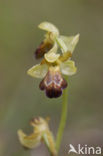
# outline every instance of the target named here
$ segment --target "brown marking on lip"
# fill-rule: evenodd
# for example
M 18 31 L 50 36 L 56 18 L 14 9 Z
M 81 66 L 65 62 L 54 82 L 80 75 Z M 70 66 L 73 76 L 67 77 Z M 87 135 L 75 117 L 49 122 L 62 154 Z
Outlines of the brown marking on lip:
M 41 81 L 39 86 L 41 90 L 45 90 L 46 94 L 49 98 L 56 98 L 61 96 L 62 94 L 62 90 L 67 87 L 67 83 L 65 79 L 64 79 L 59 71 L 55 71 L 55 66 L 54 68 L 54 72 L 52 69 L 51 71 L 49 70 L 44 79 Z

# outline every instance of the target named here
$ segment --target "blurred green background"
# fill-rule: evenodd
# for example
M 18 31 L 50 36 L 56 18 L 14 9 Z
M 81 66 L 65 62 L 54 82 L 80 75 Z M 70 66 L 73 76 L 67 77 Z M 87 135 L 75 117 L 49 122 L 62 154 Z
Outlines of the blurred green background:
M 61 34 L 66 35 L 74 35 L 80 32 L 80 41 L 76 48 L 72 59 L 75 60 L 78 71 L 76 75 L 69 78 L 69 87 L 68 118 L 60 152 L 60 156 L 66 156 L 68 152 L 70 143 L 77 147 L 78 144 L 85 145 L 99 146 L 103 147 L 103 1 L 101 0 L 29 0 L 0 0 L 0 156 L 41 156 L 49 155 L 47 149 L 42 145 L 36 149 L 31 151 L 25 151 L 21 146 L 18 140 L 17 131 L 20 127 L 26 132 L 30 133 L 33 129 L 29 126 L 29 122 L 32 117 L 42 116 L 44 117 L 49 116 L 51 117 L 50 126 L 56 136 L 61 110 L 61 104 L 62 98 L 54 99 L 53 100 L 49 99 L 40 91 L 38 87 L 40 80 L 29 77 L 26 73 L 28 69 L 38 62 L 34 57 L 33 54 L 36 48 L 43 39 L 44 32 L 38 29 L 37 26 L 41 21 L 48 21 L 54 23 L 60 30 Z

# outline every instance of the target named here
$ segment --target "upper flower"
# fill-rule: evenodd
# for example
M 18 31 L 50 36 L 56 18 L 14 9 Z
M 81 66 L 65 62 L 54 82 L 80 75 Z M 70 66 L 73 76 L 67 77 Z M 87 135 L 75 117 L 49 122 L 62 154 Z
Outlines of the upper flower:
M 75 62 L 71 60 L 71 57 L 76 45 L 78 42 L 79 38 L 79 34 L 78 34 L 75 36 L 66 37 L 68 36 L 62 36 L 59 34 L 59 30 L 52 24 L 47 22 L 44 22 L 39 25 L 39 29 L 40 28 L 46 31 L 47 31 L 44 41 L 42 43 L 36 51 L 35 54 L 36 58 L 38 58 L 44 56 L 44 57 L 41 62 L 41 63 L 34 66 L 30 69 L 28 70 L 28 74 L 33 77 L 39 78 L 43 78 L 43 79 L 39 85 L 41 90 L 45 90 L 46 94 L 49 98 L 58 97 L 62 94 L 62 90 L 67 87 L 67 83 L 63 77 L 62 74 L 65 75 L 72 75 L 76 73 L 76 71 Z M 58 49 L 62 50 L 58 53 Z

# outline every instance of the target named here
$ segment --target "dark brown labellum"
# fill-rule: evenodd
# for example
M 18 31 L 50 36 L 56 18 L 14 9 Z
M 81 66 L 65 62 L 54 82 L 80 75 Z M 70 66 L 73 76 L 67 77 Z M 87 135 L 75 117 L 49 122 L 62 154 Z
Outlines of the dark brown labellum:
M 45 90 L 47 97 L 52 98 L 56 98 L 61 96 L 62 92 L 63 89 L 67 87 L 67 83 L 65 79 L 64 79 L 59 71 L 48 71 L 48 72 L 44 79 L 41 81 L 39 86 L 41 90 Z
M 49 51 L 52 47 L 52 44 L 50 42 L 46 42 L 44 41 L 42 42 L 41 42 L 40 46 L 37 48 L 34 54 L 35 54 L 35 58 L 38 59 L 44 56 L 45 53 Z

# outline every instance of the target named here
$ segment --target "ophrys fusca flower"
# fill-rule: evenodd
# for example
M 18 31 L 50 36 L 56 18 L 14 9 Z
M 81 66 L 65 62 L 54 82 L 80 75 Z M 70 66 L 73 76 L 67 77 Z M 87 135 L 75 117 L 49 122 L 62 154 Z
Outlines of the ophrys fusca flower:
M 63 36 L 59 34 L 59 30 L 52 24 L 47 22 L 44 22 L 40 24 L 39 27 L 40 28 L 47 31 L 45 41 L 45 45 L 49 43 L 51 43 L 51 47 L 47 48 L 46 46 L 43 50 L 41 47 L 41 51 L 39 48 L 39 51 L 36 51 L 36 57 L 41 56 L 39 57 L 43 56 L 43 58 L 40 63 L 34 66 L 30 69 L 28 70 L 28 74 L 33 77 L 38 78 L 42 78 L 42 81 L 41 81 L 39 86 L 41 90 L 44 90 L 46 94 L 49 98 L 56 98 L 60 96 L 61 96 L 63 89 L 65 89 L 67 87 L 67 83 L 63 76 L 64 75 L 70 76 L 71 75 L 75 74 L 76 72 L 75 62 L 71 60 L 71 57 L 76 45 L 77 44 L 79 39 L 79 35 L 67 37 L 68 36 Z M 46 50 L 49 49 L 48 51 Z

